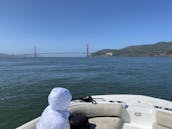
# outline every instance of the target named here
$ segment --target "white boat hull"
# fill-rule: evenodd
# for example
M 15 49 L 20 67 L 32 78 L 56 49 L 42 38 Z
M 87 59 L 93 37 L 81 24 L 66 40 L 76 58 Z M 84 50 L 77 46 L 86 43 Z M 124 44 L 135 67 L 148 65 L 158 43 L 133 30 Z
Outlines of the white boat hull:
M 123 123 L 120 127 L 120 129 L 152 129 L 152 125 L 156 122 L 156 111 L 159 110 L 172 114 L 172 102 L 170 101 L 165 100 L 151 97 L 140 95 L 123 95 L 119 94 L 121 95 L 96 95 L 91 97 L 98 103 L 117 103 L 122 104 L 124 108 L 123 109 L 121 117 L 121 119 L 123 122 Z M 38 122 L 39 118 L 39 117 L 17 128 L 18 129 L 35 129 L 36 123 Z M 70 106 L 82 104 L 85 103 L 78 100 L 75 100 L 71 102 Z

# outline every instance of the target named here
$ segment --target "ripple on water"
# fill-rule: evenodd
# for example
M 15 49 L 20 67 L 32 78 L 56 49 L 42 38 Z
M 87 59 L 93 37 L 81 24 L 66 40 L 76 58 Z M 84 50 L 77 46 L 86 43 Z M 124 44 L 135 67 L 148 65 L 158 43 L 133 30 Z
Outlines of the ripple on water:
M 97 94 L 139 94 L 162 98 L 172 100 L 172 71 L 171 58 L 126 58 L 115 57 L 111 58 L 34 58 L 0 59 L 0 115 L 0 128 L 7 129 L 15 128 L 16 127 L 40 115 L 40 114 L 47 104 L 47 97 L 50 91 L 54 87 L 66 87 L 72 92 L 73 98 L 80 97 L 88 95 Z

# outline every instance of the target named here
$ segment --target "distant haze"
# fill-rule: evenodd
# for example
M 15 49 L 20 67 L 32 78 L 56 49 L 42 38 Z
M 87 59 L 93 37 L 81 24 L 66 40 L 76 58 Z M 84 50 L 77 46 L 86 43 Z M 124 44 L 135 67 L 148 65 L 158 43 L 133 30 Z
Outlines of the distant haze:
M 90 51 L 94 51 L 106 48 L 110 48 L 117 49 L 132 45 L 153 43 L 161 41 L 171 41 L 172 30 L 171 32 L 172 24 L 172 7 L 171 9 L 172 1 L 170 0 L 107 0 L 84 0 L 86 1 L 76 0 L 73 1 L 69 0 L 35 0 L 0 0 L 0 53 L 17 54 L 33 53 L 33 49 L 35 45 L 38 52 L 85 52 L 87 42 L 90 46 Z

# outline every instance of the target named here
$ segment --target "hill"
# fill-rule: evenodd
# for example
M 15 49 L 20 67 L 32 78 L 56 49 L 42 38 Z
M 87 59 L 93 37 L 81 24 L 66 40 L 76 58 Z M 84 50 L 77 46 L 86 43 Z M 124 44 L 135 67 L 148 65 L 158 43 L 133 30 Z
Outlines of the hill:
M 129 46 L 122 49 L 105 49 L 92 53 L 91 52 L 91 56 L 130 56 L 134 57 L 135 55 L 135 57 L 140 56 L 172 56 L 172 42 L 158 42 L 158 43 L 146 45 L 143 45 Z
M 0 53 L 0 58 L 13 58 L 18 57 L 20 56 L 14 55 L 12 55 Z
M 10 56 L 7 54 L 0 53 L 0 58 L 5 58 Z

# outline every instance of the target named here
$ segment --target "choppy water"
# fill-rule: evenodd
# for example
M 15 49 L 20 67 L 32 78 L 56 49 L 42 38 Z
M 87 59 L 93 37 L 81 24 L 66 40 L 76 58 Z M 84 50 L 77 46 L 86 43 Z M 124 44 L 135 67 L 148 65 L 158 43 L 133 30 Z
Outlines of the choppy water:
M 65 87 L 71 90 L 73 97 L 79 97 L 87 95 L 98 94 L 121 94 L 125 93 L 130 94 L 140 94 L 172 100 L 172 58 L 126 58 L 114 57 L 112 58 L 34 58 L 12 59 L 0 59 L 0 129 L 12 129 L 40 115 L 40 114 L 47 104 L 47 96 L 51 89 L 58 86 Z

